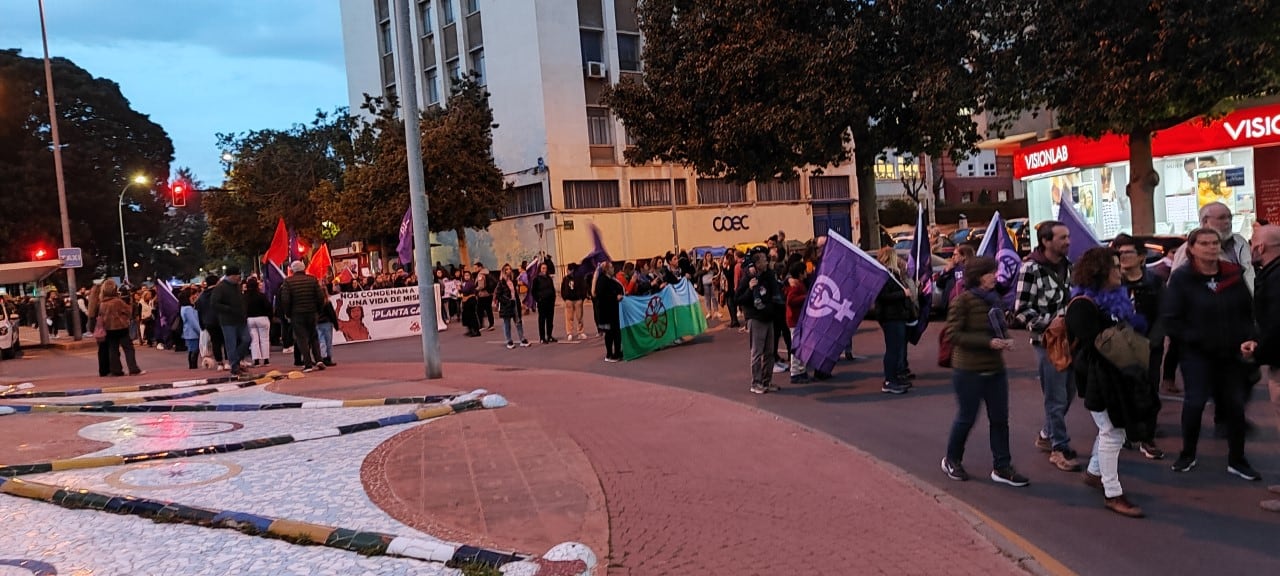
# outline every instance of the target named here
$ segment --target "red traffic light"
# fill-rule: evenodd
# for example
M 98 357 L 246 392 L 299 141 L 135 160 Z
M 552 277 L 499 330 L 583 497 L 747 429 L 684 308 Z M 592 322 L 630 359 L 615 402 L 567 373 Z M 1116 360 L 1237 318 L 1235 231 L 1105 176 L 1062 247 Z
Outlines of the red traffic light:
M 43 249 L 44 248 L 39 248 L 34 251 L 33 255 L 35 260 L 41 260 L 45 258 L 48 254 L 47 250 Z
M 176 182 L 171 186 L 172 200 L 172 205 L 176 207 L 184 207 L 186 204 L 187 185 L 182 182 Z

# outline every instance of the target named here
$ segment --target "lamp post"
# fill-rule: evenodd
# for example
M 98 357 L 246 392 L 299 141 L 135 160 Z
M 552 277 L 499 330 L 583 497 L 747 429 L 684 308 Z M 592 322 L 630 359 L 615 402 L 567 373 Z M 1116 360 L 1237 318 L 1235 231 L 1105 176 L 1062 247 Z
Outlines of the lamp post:
M 125 184 L 120 193 L 118 199 L 118 212 L 121 240 L 122 257 L 124 270 L 123 275 L 123 280 L 126 285 L 130 284 L 129 279 L 129 265 L 127 257 L 127 248 L 125 242 L 125 236 L 123 222 L 123 196 L 130 186 L 134 184 L 148 184 L 149 180 L 146 176 L 138 175 L 133 178 Z

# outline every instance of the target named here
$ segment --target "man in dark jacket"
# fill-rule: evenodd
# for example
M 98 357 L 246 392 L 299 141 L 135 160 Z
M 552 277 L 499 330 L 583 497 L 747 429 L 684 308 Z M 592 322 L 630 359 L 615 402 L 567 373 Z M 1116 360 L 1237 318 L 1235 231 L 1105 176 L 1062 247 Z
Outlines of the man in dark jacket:
M 761 251 L 753 254 L 744 273 L 744 279 L 734 297 L 747 319 L 747 326 L 750 336 L 752 382 L 750 392 L 761 394 L 776 390 L 771 381 L 775 362 L 774 323 L 775 303 L 780 300 L 780 288 L 765 253 Z
M 530 290 L 537 309 L 540 341 L 544 344 L 558 342 L 553 336 L 554 318 L 556 303 L 556 289 L 554 281 L 548 273 L 549 267 L 543 262 L 539 267 L 538 274 L 533 278 Z
M 283 314 L 289 318 L 295 337 L 295 349 L 299 351 L 301 361 L 305 372 L 324 370 L 325 366 L 322 362 L 317 337 L 317 315 L 323 302 L 327 300 L 327 296 L 318 279 L 305 273 L 305 264 L 301 261 L 296 261 L 291 264 L 292 275 L 284 281 L 281 291 L 281 307 Z
M 1251 243 L 1252 262 L 1259 266 L 1254 288 L 1254 311 L 1260 337 L 1252 356 L 1258 365 L 1269 367 L 1268 384 L 1271 403 L 1277 417 L 1277 426 L 1280 427 L 1280 226 L 1266 225 L 1260 227 L 1254 232 Z M 1280 512 L 1280 498 L 1261 501 L 1261 507 L 1271 512 Z M 1271 486 L 1271 491 L 1280 495 L 1280 486 Z
M 246 308 L 240 285 L 241 273 L 238 267 L 229 265 L 223 279 L 211 290 L 210 305 L 220 326 L 227 353 L 227 358 L 232 376 L 238 376 L 244 373 L 239 361 L 249 354 L 250 335 L 248 329 Z
M 211 351 L 215 362 L 220 369 L 225 369 L 224 360 L 224 352 L 225 348 L 224 337 L 215 312 L 211 304 L 211 300 L 213 293 L 212 289 L 218 285 L 220 279 L 215 275 L 208 275 L 205 280 L 205 288 L 198 297 L 195 306 L 199 316 L 201 326 L 209 335 Z

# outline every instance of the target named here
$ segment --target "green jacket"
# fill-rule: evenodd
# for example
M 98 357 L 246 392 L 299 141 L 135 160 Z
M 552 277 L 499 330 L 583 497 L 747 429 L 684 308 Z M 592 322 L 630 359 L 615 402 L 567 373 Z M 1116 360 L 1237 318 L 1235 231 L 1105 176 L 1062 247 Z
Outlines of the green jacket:
M 955 297 L 948 308 L 947 323 L 949 337 L 952 344 L 952 365 L 954 369 L 978 372 L 997 372 L 1005 369 L 1002 352 L 991 348 L 990 343 L 993 338 L 988 315 L 992 307 L 981 298 L 966 290 Z

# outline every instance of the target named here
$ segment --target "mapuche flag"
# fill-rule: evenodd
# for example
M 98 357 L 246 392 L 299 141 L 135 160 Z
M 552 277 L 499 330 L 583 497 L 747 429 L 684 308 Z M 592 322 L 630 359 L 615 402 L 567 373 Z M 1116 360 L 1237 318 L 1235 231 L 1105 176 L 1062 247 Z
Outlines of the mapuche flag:
M 831 373 L 841 353 L 848 345 L 858 326 L 872 306 L 880 290 L 890 277 L 889 271 L 877 261 L 834 231 L 830 231 L 816 276 L 797 325 L 799 333 L 793 344 L 800 359 L 808 366 L 818 371 Z

